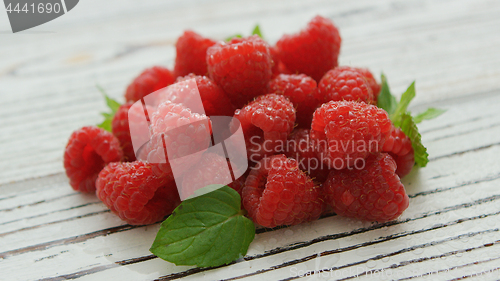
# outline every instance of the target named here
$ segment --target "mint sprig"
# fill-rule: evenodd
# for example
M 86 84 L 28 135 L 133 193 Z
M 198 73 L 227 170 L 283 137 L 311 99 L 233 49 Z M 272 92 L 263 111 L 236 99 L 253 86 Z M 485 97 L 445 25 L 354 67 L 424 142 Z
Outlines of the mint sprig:
M 260 38 L 264 39 L 264 38 L 260 29 L 260 26 L 257 24 L 254 28 L 252 32 L 252 35 L 258 35 Z
M 97 85 L 96 86 L 96 87 L 103 95 L 106 101 L 107 106 L 108 106 L 111 111 L 112 112 L 102 112 L 101 115 L 105 118 L 103 122 L 97 125 L 98 127 L 110 132 L 112 131 L 112 127 L 111 123 L 114 116 L 121 104 L 119 103 L 115 100 L 109 97 L 101 86 Z
M 399 123 L 401 120 L 403 114 L 404 114 L 408 111 L 407 109 L 410 103 L 415 96 L 416 95 L 415 90 L 415 82 L 412 82 L 412 83 L 402 95 L 400 100 L 396 107 L 395 111 L 390 115 L 390 119 L 395 123 Z
M 404 132 L 406 136 L 410 138 L 414 151 L 414 155 L 415 163 L 420 167 L 425 167 L 428 162 L 428 155 L 426 147 L 422 143 L 421 139 L 421 135 L 419 132 L 413 117 L 411 116 L 409 112 L 404 112 L 400 117 L 397 123 L 394 123 L 394 125 L 400 128 Z
M 264 38 L 261 31 L 260 26 L 257 24 L 253 29 L 251 35 L 257 35 L 264 40 Z M 232 40 L 234 38 L 241 38 L 244 36 L 240 33 L 233 35 L 226 38 L 225 41 L 228 42 Z
M 381 91 L 378 97 L 377 106 L 387 111 L 394 126 L 398 127 L 403 131 L 405 135 L 409 137 L 412 143 L 412 147 L 414 151 L 415 163 L 421 167 L 425 167 L 428 162 L 428 155 L 426 147 L 422 144 L 421 135 L 418 131 L 417 124 L 424 120 L 434 119 L 446 111 L 445 110 L 433 108 L 430 108 L 423 112 L 414 116 L 412 116 L 410 111 L 408 111 L 408 107 L 413 98 L 416 96 L 415 86 L 415 82 L 412 83 L 402 95 L 399 103 L 391 93 L 385 75 L 382 73 L 381 78 L 382 83 L 381 87 Z
M 228 42 L 232 40 L 234 38 L 241 38 L 243 37 L 242 34 L 238 34 L 240 33 L 233 35 L 226 38 L 225 41 Z
M 419 123 L 425 120 L 429 120 L 437 117 L 445 112 L 446 110 L 434 108 L 428 108 L 427 110 L 421 113 L 420 113 L 413 117 L 414 118 L 414 122 L 418 124 Z
M 183 201 L 163 223 L 150 249 L 152 253 L 161 258 L 177 265 L 192 265 L 200 267 L 210 267 L 224 265 L 244 256 L 255 235 L 255 227 L 252 221 L 244 216 L 244 212 L 241 208 L 241 199 L 238 193 L 230 187 L 225 186 L 206 194 Z
M 377 106 L 387 111 L 389 115 L 393 114 L 396 109 L 398 103 L 397 102 L 396 98 L 391 93 L 388 85 L 387 80 L 384 74 L 382 74 L 381 77 L 381 89 L 377 102 Z

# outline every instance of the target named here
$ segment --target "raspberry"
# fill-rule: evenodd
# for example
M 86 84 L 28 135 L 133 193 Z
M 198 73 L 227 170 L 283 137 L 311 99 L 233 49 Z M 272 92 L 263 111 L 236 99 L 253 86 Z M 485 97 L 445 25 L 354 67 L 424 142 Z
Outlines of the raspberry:
M 368 84 L 372 91 L 374 98 L 375 101 L 377 101 L 378 96 L 381 90 L 381 85 L 377 83 L 377 82 L 373 75 L 368 69 L 364 68 L 353 68 L 356 70 L 365 78 L 368 83 Z
M 272 72 L 273 76 L 278 75 L 280 74 L 279 67 L 280 62 L 279 57 L 278 51 L 276 47 L 271 47 L 269 48 L 271 57 L 273 62 L 272 67 Z
M 323 164 L 317 156 L 317 149 L 314 145 L 314 143 L 310 137 L 308 129 L 295 129 L 288 138 L 285 154 L 287 157 L 296 159 L 301 170 L 306 172 L 315 180 L 321 183 L 325 181 L 328 175 L 329 171 L 328 167 Z
M 219 116 L 233 116 L 234 112 L 236 108 L 233 106 L 228 97 L 222 90 L 214 81 L 209 78 L 205 76 L 198 76 L 191 74 L 184 77 L 179 77 L 176 82 L 185 81 L 191 79 L 195 79 L 205 112 L 206 116 L 210 116 L 214 115 Z M 175 95 L 175 93 L 180 93 L 177 91 L 167 97 L 164 97 L 175 103 L 182 103 L 182 99 L 186 96 Z
M 214 153 L 204 153 L 199 163 L 188 171 L 187 172 L 188 176 L 183 178 L 181 193 L 183 198 L 186 198 L 192 195 L 195 191 L 204 187 L 210 184 L 218 184 L 225 185 L 233 181 L 229 170 L 229 164 L 226 158 Z
M 247 177 L 246 174 L 242 175 L 242 176 L 231 183 L 227 185 L 239 193 L 240 197 L 242 194 L 242 190 L 243 188 Z
M 294 73 L 303 73 L 310 76 L 318 82 L 328 70 L 332 69 L 338 65 L 338 57 L 340 50 L 341 38 L 338 30 L 330 20 L 317 15 L 307 24 L 306 28 L 297 34 L 289 35 L 285 35 L 277 42 L 276 46 L 278 50 L 280 61 L 283 62 L 287 69 Z
M 193 73 L 196 75 L 205 75 L 208 73 L 206 59 L 206 55 L 207 49 L 216 43 L 216 42 L 208 38 L 205 38 L 193 31 L 187 30 L 178 39 L 176 45 L 176 55 L 174 71 L 174 77 L 184 76 Z
M 321 159 L 329 168 L 340 169 L 355 166 L 361 159 L 365 159 L 371 153 L 381 152 L 385 140 L 391 135 L 392 125 L 386 111 L 373 105 L 349 101 L 332 101 L 323 105 L 315 111 L 310 134 L 316 145 Z
M 273 62 L 272 72 L 273 76 L 274 77 L 280 74 L 292 74 L 280 60 L 279 57 L 279 52 L 277 48 L 275 47 L 270 47 L 270 52 Z
M 166 216 L 170 214 L 180 203 L 179 196 L 173 179 L 164 178 L 160 178 L 155 175 L 152 170 L 152 165 L 141 161 L 115 163 L 108 164 L 99 174 L 96 183 L 97 189 L 96 193 L 99 199 L 123 220 L 132 225 L 142 225 L 151 224 L 160 221 Z
M 396 168 L 396 164 L 393 158 L 385 152 L 373 155 L 366 159 L 365 165 L 364 169 L 358 170 L 359 169 L 336 171 L 332 171 L 327 180 L 323 185 L 326 201 L 338 215 L 369 221 L 384 222 L 397 219 L 408 206 L 409 200 L 403 185 L 395 172 Z
M 304 222 L 318 219 L 322 211 L 322 202 L 319 196 L 319 189 L 307 175 L 299 169 L 297 161 L 293 159 L 287 159 L 285 155 L 281 154 L 270 158 L 264 158 L 259 163 L 250 173 L 246 180 L 245 185 L 242 191 L 243 205 L 254 222 L 265 227 L 273 227 L 281 225 L 295 225 Z
M 375 100 L 371 89 L 367 81 L 361 73 L 350 67 L 338 67 L 326 73 L 318 84 L 317 99 L 322 102 L 337 101 L 345 100 L 363 102 L 375 104 Z
M 123 154 L 118 139 L 109 132 L 97 127 L 91 126 L 86 126 L 72 133 L 67 144 L 64 155 L 64 165 L 66 173 L 70 180 L 70 184 L 74 190 L 90 193 L 95 192 L 95 182 L 98 175 L 101 170 L 108 163 L 122 160 Z
M 410 138 L 408 138 L 400 128 L 393 127 L 393 131 L 384 144 L 383 148 L 382 148 L 384 152 L 388 152 L 394 159 L 396 161 L 397 167 L 396 172 L 400 178 L 401 178 L 410 173 L 415 163 L 414 158 L 414 152 Z
M 280 74 L 270 81 L 269 86 L 269 92 L 286 96 L 294 105 L 296 109 L 296 120 L 299 126 L 307 128 L 310 128 L 313 113 L 320 104 L 316 98 L 317 82 L 308 76 L 303 74 L 290 75 Z
M 166 68 L 159 66 L 154 66 L 143 71 L 139 76 L 135 78 L 132 82 L 127 88 L 125 95 L 126 101 L 130 101 L 134 102 L 139 100 L 145 96 L 149 94 L 165 87 L 173 83 L 175 79 L 171 71 Z
M 119 140 L 121 148 L 123 152 L 124 156 L 124 161 L 135 161 L 136 159 L 134 151 L 130 134 L 128 114 L 130 107 L 134 104 L 130 102 L 120 106 L 114 116 L 112 122 L 112 132 L 115 137 Z M 144 114 L 144 112 L 141 113 Z
M 288 134 L 290 134 L 294 126 L 295 120 L 295 109 L 292 103 L 283 96 L 274 94 L 267 94 L 258 98 L 241 109 L 236 110 L 234 117 L 240 121 L 244 135 L 249 159 L 256 162 L 266 155 L 271 155 L 278 151 L 280 146 L 283 148 L 287 138 Z M 234 125 L 232 127 L 233 133 L 235 130 Z
M 181 173 L 199 161 L 201 154 L 196 152 L 202 151 L 208 148 L 211 142 L 211 127 L 209 118 L 207 116 L 194 113 L 189 109 L 180 104 L 176 104 L 169 101 L 165 101 L 159 105 L 156 111 L 152 114 L 150 131 L 151 139 L 149 143 L 149 153 L 147 158 L 149 163 L 154 163 L 153 170 L 157 176 L 171 175 L 172 171 L 170 165 L 171 160 L 177 159 L 176 165 L 179 173 Z M 168 150 L 168 159 L 166 156 Z
M 233 38 L 229 43 L 221 42 L 211 47 L 207 51 L 207 57 L 208 71 L 211 77 L 228 95 L 235 106 L 240 107 L 242 106 L 253 98 L 265 93 L 267 85 L 272 75 L 271 69 L 273 64 L 268 44 L 256 35 L 245 38 Z

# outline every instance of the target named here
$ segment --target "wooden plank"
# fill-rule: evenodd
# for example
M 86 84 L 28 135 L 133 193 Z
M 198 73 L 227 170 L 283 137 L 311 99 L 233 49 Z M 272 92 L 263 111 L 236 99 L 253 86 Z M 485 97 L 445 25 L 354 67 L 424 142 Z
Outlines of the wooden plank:
M 490 155 L 497 155 L 500 151 L 499 145 L 486 149 L 476 151 L 472 150 L 464 154 L 445 157 L 431 161 L 426 169 L 416 170 L 405 180 L 405 184 L 410 194 L 416 195 L 420 194 L 425 195 L 425 200 L 419 199 L 420 195 L 411 200 L 411 207 L 403 216 L 411 216 L 411 211 L 435 211 L 447 206 L 440 205 L 440 198 L 449 197 L 454 199 L 447 202 L 448 206 L 455 206 L 484 199 L 495 194 L 500 168 L 498 161 Z M 62 244 L 47 248 L 41 252 L 29 252 L 9 257 L 4 261 L 11 260 L 14 264 L 18 261 L 29 260 L 37 261 L 34 266 L 42 263 L 56 264 L 65 260 L 68 256 L 75 255 L 82 256 L 81 248 L 99 249 L 97 254 L 91 255 L 93 258 L 83 258 L 83 262 L 89 265 L 82 267 L 82 263 L 78 263 L 78 268 L 69 267 L 62 274 L 69 274 L 79 271 L 93 270 L 97 267 L 104 266 L 116 267 L 113 262 L 145 256 L 149 254 L 147 250 L 154 236 L 156 229 L 144 232 L 140 229 L 119 232 L 105 236 L 98 236 L 85 240 L 80 241 L 72 247 Z M 256 255 L 271 251 L 277 247 L 284 246 L 297 242 L 297 236 L 293 235 L 290 240 L 278 241 L 277 237 L 287 237 L 286 230 L 301 233 L 298 237 L 305 241 L 322 236 L 317 232 L 323 228 L 317 225 L 308 227 L 301 226 L 276 232 L 258 234 L 255 244 L 258 250 L 252 248 L 248 255 Z M 354 225 L 347 225 L 343 219 L 334 217 L 318 221 L 330 227 L 323 226 L 324 234 L 328 233 L 332 234 L 333 229 L 340 232 L 352 230 Z M 472 174 L 464 174 L 449 176 L 458 171 L 467 170 L 469 163 L 476 163 L 477 159 L 483 159 L 484 169 L 479 169 Z M 138 236 L 130 231 L 144 235 L 139 246 L 123 249 L 123 241 L 135 240 L 131 237 Z M 163 274 L 171 273 L 182 269 L 167 267 Z M 32 230 L 38 236 L 38 231 L 45 232 L 54 226 Z M 117 237 L 121 237 L 112 240 L 117 242 L 111 245 L 106 237 Z M 146 260 L 143 264 L 157 264 L 158 260 Z M 444 135 L 450 133 L 445 129 L 434 130 Z M 449 123 L 443 122 L 449 131 L 454 129 Z M 110 254 L 114 257 L 111 262 L 103 257 Z M 107 269 L 94 274 L 108 274 Z M 452 116 L 447 120 L 463 121 Z M 469 208 L 464 206 L 466 214 L 471 214 Z M 443 192 L 427 194 L 436 189 Z M 370 234 L 366 240 L 379 236 Z M 481 214 L 485 209 L 480 209 L 474 214 Z M 91 218 L 99 220 L 104 214 Z M 320 249 L 329 248 L 335 248 L 334 246 L 326 247 L 321 245 Z M 265 240 L 271 240 L 272 244 L 261 242 Z M 107 253 L 101 252 L 103 247 L 108 249 Z M 470 105 L 466 103 L 460 107 L 466 108 Z M 9 244 L 15 243 L 15 240 L 8 240 Z M 496 205 L 490 202 L 484 206 Z M 448 191 L 450 196 L 442 195 Z M 436 221 L 430 219 L 430 225 Z M 93 220 L 86 225 L 94 224 Z M 452 110 L 446 114 L 454 114 Z M 136 262 L 130 265 L 138 266 Z M 475 128 L 472 123 L 470 129 Z M 496 170 L 496 177 L 492 172 Z M 409 226 L 420 229 L 414 225 Z M 103 261 L 96 264 L 99 259 Z M 314 252 L 314 247 L 309 250 Z M 310 236 L 303 234 L 308 232 Z M 289 257 L 288 252 L 284 256 Z M 52 268 L 46 266 L 40 268 Z M 460 110 L 455 113 L 459 115 Z M 457 162 L 457 158 L 462 160 Z
M 0 37 L 10 36 L 8 44 L 0 44 L 0 144 L 0 152 L 7 161 L 0 162 L 0 271 L 7 280 L 63 279 L 104 280 L 119 278 L 123 280 L 220 279 L 294 279 L 299 271 L 307 272 L 325 269 L 323 273 L 340 273 L 344 279 L 382 279 L 368 273 L 383 269 L 403 276 L 396 279 L 421 279 L 430 274 L 436 281 L 462 277 L 494 279 L 498 278 L 499 234 L 500 217 L 498 183 L 500 179 L 500 115 L 496 106 L 500 103 L 500 91 L 497 82 L 500 75 L 498 50 L 500 46 L 500 3 L 496 1 L 298 1 L 255 1 L 246 3 L 222 1 L 160 1 L 148 4 L 111 0 L 99 4 L 102 10 L 95 13 L 96 2 L 83 1 L 71 13 L 43 27 L 55 33 L 9 35 L 0 33 Z M 326 217 L 308 224 L 275 230 L 259 230 L 245 258 L 234 264 L 216 269 L 196 269 L 175 266 L 151 255 L 148 250 L 159 226 L 130 227 L 109 212 L 95 197 L 76 193 L 69 186 L 62 167 L 63 148 L 70 133 L 78 127 L 100 122 L 98 111 L 105 110 L 103 101 L 94 85 L 98 83 L 119 100 L 127 84 L 142 68 L 155 64 L 173 66 L 175 38 L 186 28 L 191 28 L 207 36 L 222 39 L 228 34 L 249 31 L 256 22 L 260 23 L 266 37 L 272 44 L 285 32 L 296 32 L 317 12 L 332 18 L 341 29 L 343 40 L 340 64 L 370 67 L 375 73 L 386 72 L 394 93 L 402 93 L 413 79 L 417 80 L 417 97 L 411 111 L 417 112 L 429 105 L 448 109 L 446 114 L 435 120 L 421 124 L 423 141 L 428 146 L 431 160 L 425 169 L 415 169 L 403 181 L 411 197 L 410 207 L 398 221 L 386 224 L 363 223 L 334 216 Z M 482 272 L 491 275 L 477 276 L 469 274 Z
M 161 10 L 165 14 L 157 24 L 154 20 L 160 17 L 160 13 L 145 21 L 138 23 L 138 27 L 127 31 L 130 39 L 123 44 L 116 35 L 123 29 L 122 22 L 109 22 L 110 30 L 104 29 L 100 35 L 107 40 L 91 40 L 86 36 L 74 36 L 72 40 L 61 40 L 69 35 L 64 31 L 43 37 L 36 46 L 17 47 L 34 37 L 26 35 L 0 47 L 0 54 L 10 54 L 9 58 L 26 58 L 24 62 L 14 63 L 14 70 L 8 63 L 2 67 L 0 94 L 3 104 L 1 129 L 3 133 L 1 153 L 7 155 L 12 162 L 0 164 L 0 183 L 61 172 L 61 149 L 65 144 L 70 133 L 80 126 L 99 123 L 101 117 L 96 113 L 104 109 L 104 103 L 94 85 L 99 82 L 114 97 L 119 99 L 129 80 L 144 67 L 158 63 L 172 66 L 174 55 L 173 46 L 176 36 L 188 25 L 209 36 L 221 38 L 225 35 L 248 29 L 256 22 L 260 21 L 271 42 L 276 41 L 283 32 L 291 32 L 300 28 L 314 14 L 320 11 L 313 8 L 315 4 L 323 8 L 322 13 L 331 15 L 340 27 L 344 38 L 341 59 L 342 64 L 369 66 L 376 74 L 384 69 L 396 93 L 400 93 L 413 79 L 417 79 L 418 103 L 426 103 L 437 100 L 483 92 L 498 88 L 496 81 L 500 74 L 497 66 L 500 62 L 496 54 L 500 41 L 493 35 L 486 44 L 477 43 L 488 34 L 497 34 L 500 30 L 496 14 L 500 8 L 497 2 L 485 2 L 490 4 L 489 9 L 480 9 L 466 1 L 446 2 L 398 1 L 392 4 L 386 0 L 376 4 L 368 4 L 363 10 L 352 4 L 318 2 L 309 4 L 292 1 L 285 12 L 277 13 L 283 6 L 277 2 L 263 13 L 253 4 L 250 9 L 233 6 L 233 13 L 242 13 L 239 17 L 230 16 L 228 10 L 217 11 L 206 20 L 209 24 L 202 24 L 193 19 L 181 19 L 179 15 L 188 13 L 199 14 L 208 6 L 204 4 L 193 7 L 180 5 L 178 13 Z M 96 26 L 78 22 L 68 25 L 78 34 L 84 34 Z M 38 57 L 32 58 L 16 54 L 36 47 Z M 162 26 L 177 26 L 159 33 L 144 34 L 143 30 L 154 30 Z M 28 138 L 33 131 L 39 133 L 41 140 L 35 144 Z M 53 46 L 49 40 L 57 40 L 61 45 Z M 17 95 L 9 95 L 1 89 L 7 89 Z M 81 45 L 86 47 L 75 50 L 72 45 Z M 31 83 L 18 83 L 23 79 L 29 79 Z M 444 6 L 450 13 L 442 13 Z M 25 99 L 33 101 L 26 104 Z

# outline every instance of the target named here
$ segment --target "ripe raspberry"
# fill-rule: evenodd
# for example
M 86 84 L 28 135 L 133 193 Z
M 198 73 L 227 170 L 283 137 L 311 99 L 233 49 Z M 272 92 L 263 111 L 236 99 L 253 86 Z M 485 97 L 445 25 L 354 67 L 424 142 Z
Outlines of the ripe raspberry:
M 301 170 L 309 174 L 312 179 L 316 181 L 321 183 L 325 181 L 330 171 L 327 166 L 323 164 L 317 156 L 317 149 L 314 144 L 314 143 L 310 137 L 308 129 L 295 129 L 288 138 L 285 153 L 287 157 L 296 159 Z
M 272 67 L 272 71 L 273 77 L 280 74 L 279 67 L 279 63 L 280 63 L 278 51 L 276 47 L 271 47 L 269 48 L 271 57 L 273 62 Z
M 367 81 L 361 73 L 350 67 L 338 67 L 326 73 L 318 84 L 317 99 L 322 102 L 337 101 L 345 100 L 350 101 L 367 102 L 365 103 L 375 104 L 375 100 L 371 89 Z
M 320 104 L 316 98 L 317 84 L 315 80 L 308 76 L 303 74 L 290 75 L 284 74 L 280 74 L 270 81 L 269 86 L 269 92 L 286 96 L 294 105 L 296 109 L 296 120 L 300 127 L 310 128 L 313 113 Z
M 207 116 L 194 113 L 182 105 L 173 103 L 169 101 L 165 101 L 159 105 L 156 111 L 152 114 L 150 132 L 151 138 L 148 149 L 149 153 L 147 158 L 149 163 L 154 163 L 153 170 L 157 176 L 161 177 L 171 175 L 172 171 L 170 165 L 171 160 L 176 160 L 177 171 L 181 173 L 199 161 L 201 154 L 196 153 L 207 149 L 211 142 L 211 127 L 209 118 Z
M 378 96 L 381 90 L 381 85 L 377 83 L 377 82 L 373 75 L 368 69 L 364 68 L 353 68 L 356 70 L 365 78 L 368 83 L 368 84 L 372 91 L 374 98 L 375 101 L 377 101 Z
M 96 183 L 97 189 L 96 193 L 99 199 L 123 220 L 132 225 L 142 225 L 151 224 L 160 221 L 166 216 L 170 214 L 180 203 L 179 197 L 175 183 L 172 178 L 160 178 L 155 175 L 152 170 L 152 165 L 141 161 L 115 163 L 108 164 L 99 174 Z
M 221 42 L 211 47 L 207 51 L 207 57 L 208 71 L 211 77 L 228 95 L 235 106 L 240 107 L 254 98 L 265 93 L 267 85 L 272 75 L 271 67 L 273 63 L 268 44 L 256 35 L 245 38 L 233 38 L 229 43 Z
M 288 70 L 294 73 L 303 73 L 310 76 L 318 82 L 328 70 L 332 69 L 338 65 L 338 57 L 340 50 L 341 38 L 338 30 L 330 20 L 317 15 L 309 22 L 304 30 L 297 34 L 289 35 L 285 35 L 277 42 L 276 46 L 278 50 L 280 61 L 282 61 Z
M 318 219 L 322 211 L 322 201 L 319 197 L 319 189 L 307 175 L 299 169 L 297 161 L 293 159 L 288 159 L 282 154 L 267 158 L 262 159 L 256 167 L 252 170 L 247 178 L 242 191 L 243 201 L 243 205 L 254 222 L 265 227 L 273 227 L 281 225 L 295 225 L 304 222 Z
M 143 71 L 139 76 L 135 78 L 132 82 L 127 88 L 125 95 L 126 101 L 130 101 L 134 102 L 140 99 L 149 94 L 167 86 L 173 83 L 175 79 L 171 71 L 166 68 L 159 66 L 154 66 Z
M 254 162 L 259 160 L 266 155 L 271 155 L 284 148 L 287 137 L 293 129 L 295 121 L 295 109 L 292 103 L 283 96 L 274 94 L 268 94 L 259 97 L 241 109 L 236 110 L 234 117 L 240 121 L 244 135 L 249 159 Z M 236 130 L 233 122 L 232 131 Z
M 112 132 L 115 137 L 119 140 L 121 148 L 124 154 L 124 161 L 135 161 L 136 159 L 134 151 L 130 134 L 128 113 L 130 108 L 134 103 L 130 102 L 120 106 L 114 116 L 112 122 Z M 141 113 L 144 114 L 144 112 Z
M 400 178 L 401 178 L 410 173 L 415 163 L 414 158 L 414 152 L 410 138 L 408 138 L 400 128 L 394 127 L 391 135 L 387 139 L 382 148 L 384 152 L 388 152 L 394 159 L 396 161 L 397 167 L 396 172 Z
M 271 57 L 273 61 L 272 72 L 273 77 L 275 77 L 280 74 L 292 74 L 280 60 L 279 57 L 279 53 L 278 49 L 274 46 L 275 47 L 270 47 L 270 51 Z
M 174 71 L 174 77 L 184 76 L 193 73 L 196 75 L 205 75 L 208 73 L 206 59 L 206 55 L 207 49 L 216 43 L 216 42 L 208 38 L 203 37 L 193 31 L 187 30 L 178 39 L 176 45 L 176 57 Z
M 325 164 L 334 169 L 342 169 L 356 165 L 361 159 L 365 159 L 370 153 L 375 153 L 381 151 L 385 141 L 391 134 L 392 125 L 386 111 L 373 105 L 349 101 L 332 101 L 323 105 L 315 111 L 313 118 L 311 132 L 311 137 L 316 143 L 319 152 L 318 156 L 322 159 Z
M 233 116 L 236 108 L 232 104 L 227 95 L 222 90 L 214 81 L 209 78 L 205 76 L 198 76 L 191 74 L 184 77 L 179 77 L 176 82 L 185 81 L 191 79 L 195 79 L 205 112 L 206 116 Z M 175 103 L 182 103 L 183 98 L 187 98 L 185 96 L 181 96 L 173 94 L 165 97 Z M 178 92 L 171 92 L 174 93 L 180 93 Z
M 110 162 L 121 161 L 123 154 L 118 139 L 109 132 L 97 127 L 91 126 L 86 126 L 72 133 L 67 144 L 64 155 L 64 165 L 66 173 L 70 180 L 70 184 L 74 190 L 90 193 L 95 192 L 95 182 L 99 173 L 106 164 Z
M 181 198 L 186 198 L 194 194 L 196 190 L 200 189 L 210 184 L 218 184 L 225 185 L 230 183 L 233 181 L 229 169 L 229 164 L 225 157 L 223 157 L 215 153 L 204 153 L 200 160 L 200 162 L 186 172 L 187 176 L 183 178 L 182 187 L 180 190 Z
M 240 196 L 242 195 L 242 190 L 244 186 L 247 176 L 247 174 L 245 174 L 243 175 L 228 185 L 230 187 L 236 191 L 237 191 Z
M 341 171 L 332 171 L 327 180 L 323 185 L 326 201 L 338 215 L 369 221 L 374 221 L 383 222 L 393 220 L 400 216 L 404 210 L 408 207 L 409 199 L 406 193 L 403 185 L 395 172 L 396 168 L 396 164 L 393 158 L 386 153 L 381 153 L 372 155 L 366 159 L 365 166 L 362 170 L 355 169 L 351 170 L 346 169 Z

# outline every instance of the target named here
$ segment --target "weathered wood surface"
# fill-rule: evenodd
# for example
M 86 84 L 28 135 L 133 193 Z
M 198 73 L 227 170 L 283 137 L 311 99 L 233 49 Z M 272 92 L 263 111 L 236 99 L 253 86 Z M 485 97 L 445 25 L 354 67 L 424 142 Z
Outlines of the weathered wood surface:
M 190 280 L 246 279 L 251 280 L 296 279 L 299 272 L 324 271 L 314 276 L 320 279 L 411 279 L 446 280 L 457 278 L 500 280 L 500 141 L 500 52 L 500 1 L 251 1 L 166 1 L 112 1 L 81 1 L 75 9 L 57 20 L 20 34 L 10 34 L 5 13 L 0 15 L 0 156 L 0 280 L 72 279 L 85 280 L 169 280 L 183 278 Z M 340 63 L 346 65 L 367 66 L 376 73 L 385 72 L 394 92 L 401 93 L 412 80 L 417 79 L 417 96 L 413 110 L 436 106 L 449 109 L 442 117 L 420 125 L 424 142 L 428 147 L 431 160 L 425 169 L 415 169 L 404 180 L 410 198 L 410 207 L 398 221 L 382 224 L 363 223 L 334 216 L 303 225 L 270 231 L 259 231 L 245 258 L 231 265 L 215 269 L 196 269 L 175 266 L 152 256 L 148 250 L 159 226 L 132 227 L 121 222 L 94 196 L 76 193 L 69 186 L 62 167 L 63 148 L 71 132 L 84 125 L 99 123 L 104 103 L 94 84 L 100 84 L 113 97 L 120 99 L 128 82 L 144 68 L 156 64 L 172 66 L 175 53 L 174 42 L 184 29 L 191 28 L 206 36 L 223 39 L 228 34 L 247 32 L 258 22 L 272 44 L 284 33 L 299 30 L 315 13 L 330 17 L 339 26 L 343 40 Z

